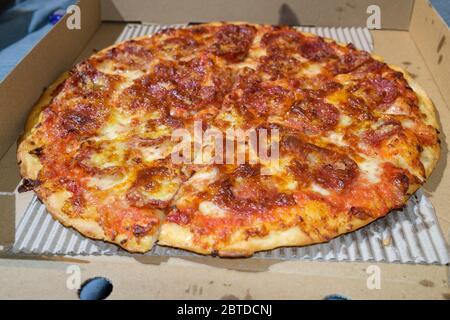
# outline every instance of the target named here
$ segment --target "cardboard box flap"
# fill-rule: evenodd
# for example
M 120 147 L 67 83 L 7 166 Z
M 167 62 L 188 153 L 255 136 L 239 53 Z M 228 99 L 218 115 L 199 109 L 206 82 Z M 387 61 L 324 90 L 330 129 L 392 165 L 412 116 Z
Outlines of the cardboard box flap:
M 28 53 L 9 75 L 5 78 L 0 87 L 0 113 L 4 116 L 0 117 L 0 159 L 8 149 L 15 141 L 21 132 L 31 107 L 40 96 L 44 88 L 51 83 L 63 72 L 69 69 L 75 59 L 98 27 L 100 22 L 100 7 L 98 1 L 81 0 L 78 4 L 81 9 L 81 29 L 69 30 L 66 25 L 67 16 L 63 19 Z
M 327 0 L 323 1 L 307 0 L 230 0 L 226 1 L 216 0 L 197 0 L 187 1 L 165 0 L 135 0 L 131 6 L 128 0 L 102 0 L 102 20 L 107 21 L 147 22 L 164 23 L 174 23 L 220 21 L 246 21 L 260 23 L 314 26 L 355 26 L 366 27 L 368 17 L 372 14 L 367 12 L 369 6 L 374 5 L 379 6 L 381 15 L 381 28 L 386 29 L 408 30 L 410 18 L 414 0 L 393 1 L 389 0 Z
M 0 128 L 0 220 L 2 224 L 0 235 L 0 246 L 9 246 L 13 244 L 15 236 L 15 226 L 16 196 L 15 191 L 20 180 L 19 170 L 16 159 L 16 141 L 22 132 L 26 118 L 32 106 L 40 96 L 45 87 L 54 81 L 63 71 L 67 70 L 92 36 L 100 24 L 100 6 L 98 1 L 81 0 L 78 4 L 82 10 L 81 29 L 70 30 L 66 24 L 67 16 L 63 19 L 28 53 L 0 85 Z
M 445 22 L 432 6 L 427 0 L 417 0 L 412 15 L 410 27 L 410 33 L 432 74 L 435 81 L 439 88 L 441 93 L 445 100 L 447 109 L 450 109 L 450 92 L 449 88 L 450 80 L 450 30 Z

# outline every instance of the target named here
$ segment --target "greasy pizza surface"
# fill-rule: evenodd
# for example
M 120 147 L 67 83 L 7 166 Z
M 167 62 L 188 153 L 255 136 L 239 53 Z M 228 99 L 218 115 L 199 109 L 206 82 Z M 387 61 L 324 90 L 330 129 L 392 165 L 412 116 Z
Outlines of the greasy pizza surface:
M 431 174 L 439 155 L 438 128 L 432 103 L 420 87 L 400 69 L 386 64 L 366 52 L 290 28 L 239 23 L 212 23 L 181 29 L 168 29 L 153 35 L 124 42 L 96 53 L 58 80 L 43 96 L 31 115 L 18 150 L 18 158 L 24 180 L 23 189 L 34 189 L 54 217 L 90 237 L 115 243 L 132 252 L 148 252 L 154 242 L 206 254 L 229 256 L 251 255 L 254 251 L 322 242 L 365 225 L 404 205 L 408 198 Z M 177 142 L 172 135 L 179 129 L 192 130 L 196 122 L 201 122 L 203 131 L 213 128 L 221 132 L 228 130 L 278 130 L 279 161 L 276 166 L 270 161 L 219 164 L 206 161 L 174 162 L 171 156 Z

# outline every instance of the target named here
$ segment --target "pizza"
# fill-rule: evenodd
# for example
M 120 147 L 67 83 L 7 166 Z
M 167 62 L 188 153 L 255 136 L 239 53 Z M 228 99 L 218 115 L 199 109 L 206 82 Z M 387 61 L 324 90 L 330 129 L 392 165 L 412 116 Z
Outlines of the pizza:
M 23 182 L 21 190 L 34 190 L 54 218 L 88 237 L 114 243 L 131 252 L 147 252 L 155 243 L 199 253 L 223 256 L 251 256 L 254 252 L 286 246 L 300 246 L 324 242 L 362 227 L 405 205 L 409 197 L 427 180 L 436 164 L 440 154 L 439 130 L 432 102 L 416 82 L 401 68 L 384 63 L 381 58 L 347 45 L 288 27 L 239 23 L 207 23 L 179 29 L 165 29 L 155 34 L 126 41 L 97 52 L 62 76 L 46 90 L 31 112 L 17 151 Z M 269 148 L 263 153 L 256 150 L 266 144 Z

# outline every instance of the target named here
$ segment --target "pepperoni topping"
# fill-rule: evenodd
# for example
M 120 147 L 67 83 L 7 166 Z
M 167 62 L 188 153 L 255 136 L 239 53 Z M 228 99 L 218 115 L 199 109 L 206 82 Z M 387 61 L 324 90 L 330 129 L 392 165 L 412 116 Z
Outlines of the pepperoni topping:
M 333 49 L 332 45 L 326 42 L 323 38 L 313 37 L 308 37 L 301 43 L 300 48 L 300 54 L 306 58 L 310 60 L 319 62 L 328 59 L 332 58 L 336 58 L 336 53 Z
M 307 134 L 317 134 L 323 131 L 331 130 L 338 124 L 339 112 L 333 105 L 323 102 L 322 100 L 310 98 L 307 98 L 295 103 L 291 108 L 289 117 L 290 119 L 289 123 L 293 125 L 293 127 L 302 131 Z
M 250 214 L 264 211 L 265 207 L 260 198 L 259 201 L 252 201 L 252 199 L 245 198 L 236 198 L 232 190 L 232 185 L 230 180 L 226 179 L 213 184 L 211 187 L 215 191 L 212 200 L 216 203 L 221 207 L 228 208 L 236 212 L 244 214 Z M 247 186 L 250 188 L 252 186 Z
M 218 32 L 215 35 L 215 42 L 212 44 L 211 51 L 215 54 L 233 63 L 243 61 L 247 55 L 256 31 L 254 27 L 246 25 L 227 25 L 220 28 Z
M 296 204 L 294 197 L 292 195 L 284 193 L 281 193 L 276 196 L 275 203 L 278 206 L 284 207 L 287 206 L 291 206 Z
M 314 177 L 317 182 L 324 187 L 336 190 L 342 190 L 350 185 L 353 180 L 357 177 L 358 167 L 354 161 L 349 158 L 345 156 L 340 156 L 333 159 L 335 160 L 321 165 L 316 169 L 314 171 Z
M 381 97 L 382 104 L 386 104 L 391 103 L 395 100 L 399 93 L 395 82 L 391 81 L 393 80 L 383 79 L 379 77 L 378 77 L 373 80 L 370 81 L 370 85 L 374 87 L 375 89 L 376 94 Z
M 350 94 L 347 99 L 345 103 L 345 111 L 349 114 L 351 115 L 358 120 L 362 121 L 363 120 L 368 120 L 372 118 L 372 115 L 370 110 L 364 100 L 361 98 Z
M 148 46 L 144 46 L 136 40 L 132 40 L 125 42 L 122 46 L 115 47 L 108 51 L 105 57 L 99 58 L 93 60 L 94 65 L 101 64 L 105 61 L 111 60 L 115 61 L 114 67 L 115 71 L 119 70 L 125 72 L 128 70 L 146 70 L 149 64 L 153 57 L 153 53 Z
M 269 53 L 276 53 L 281 54 L 293 53 L 298 51 L 300 43 L 303 41 L 304 37 L 300 34 L 292 30 L 282 29 L 268 32 L 264 35 L 261 41 L 262 46 L 267 48 Z
M 167 221 L 181 225 L 185 225 L 189 223 L 192 217 L 192 214 L 187 210 L 182 211 L 175 207 L 169 211 L 166 219 Z
M 286 103 L 289 98 L 289 92 L 286 90 L 278 86 L 267 86 L 257 84 L 259 85 L 252 88 L 248 88 L 244 93 L 243 102 L 243 106 L 249 110 L 256 115 L 275 114 L 282 110 L 283 106 L 287 104 Z
M 370 130 L 365 133 L 364 138 L 368 143 L 376 147 L 380 146 L 382 142 L 390 138 L 395 135 L 399 134 L 402 130 L 401 124 L 396 121 L 392 120 L 384 122 L 375 129 Z
M 125 92 L 125 96 L 129 102 L 130 109 L 166 109 L 171 116 L 179 117 L 183 117 L 191 115 L 188 111 L 195 111 L 213 105 L 219 106 L 230 86 L 230 77 L 225 70 L 219 70 L 215 65 L 213 61 L 206 56 L 199 58 L 195 58 L 187 62 L 180 62 L 176 64 L 170 61 L 162 61 L 154 67 L 154 73 L 145 76 L 139 79 L 130 87 Z
M 414 133 L 416 134 L 419 141 L 421 145 L 427 145 L 429 146 L 438 143 L 438 134 L 436 129 L 430 125 L 423 124 L 422 122 L 416 121 L 414 127 Z
M 371 216 L 371 214 L 369 210 L 359 207 L 351 207 L 349 211 L 350 215 L 362 220 L 363 220 Z
M 384 70 L 388 69 L 386 64 L 380 61 L 376 60 L 372 58 L 370 58 L 365 62 L 363 63 L 358 67 L 353 70 L 350 71 L 351 75 L 356 79 L 363 79 L 367 77 L 367 75 L 372 74 L 381 74 Z
M 274 194 L 278 191 L 274 188 L 270 188 L 269 186 L 265 186 L 261 180 L 261 176 L 255 176 L 253 177 L 248 177 L 240 180 L 240 182 L 232 187 L 233 197 L 238 200 L 259 201 L 263 203 L 267 200 Z
M 259 174 L 260 173 L 260 169 L 258 166 L 254 166 L 247 164 L 241 164 L 234 170 L 233 174 L 237 176 L 237 177 L 241 177 L 244 178 L 254 176 Z
M 390 205 L 395 208 L 404 205 L 405 197 L 407 194 L 410 183 L 415 179 L 410 179 L 410 178 L 405 170 L 396 167 L 390 163 L 385 163 L 383 166 L 383 170 L 382 179 L 384 187 L 379 190 L 385 197 L 386 201 L 391 202 Z
M 351 72 L 370 60 L 371 58 L 370 54 L 364 51 L 358 51 L 354 49 L 355 48 L 351 45 L 347 46 L 350 52 L 341 55 L 337 61 L 332 63 L 332 70 L 333 74 L 339 74 Z
M 240 92 L 238 96 L 230 95 L 234 103 L 239 109 L 243 115 L 249 114 L 250 116 L 257 117 L 265 116 L 266 115 L 283 114 L 286 109 L 292 101 L 292 93 L 282 87 L 266 83 L 253 73 L 249 73 L 241 76 L 237 83 L 236 87 Z
M 61 133 L 63 136 L 71 133 L 79 135 L 88 135 L 94 133 L 100 126 L 104 121 L 106 117 L 106 110 L 99 106 L 95 106 L 91 104 L 77 104 L 72 108 L 66 110 L 60 117 L 62 131 Z
M 389 79 L 384 78 L 380 75 L 376 75 L 373 79 L 366 80 L 359 84 L 356 89 L 362 90 L 365 98 L 365 102 L 373 108 L 383 109 L 393 103 L 399 95 L 399 89 L 396 81 Z
M 357 165 L 351 158 L 346 155 L 327 149 L 303 142 L 300 138 L 290 135 L 282 138 L 281 147 L 281 153 L 295 155 L 288 168 L 296 178 L 296 180 L 304 186 L 308 186 L 311 182 L 315 182 L 324 187 L 333 190 L 340 191 L 347 187 L 357 178 L 359 170 Z
M 297 160 L 293 159 L 290 163 L 288 167 L 289 172 L 292 173 L 296 180 L 302 187 L 306 187 L 310 185 L 312 181 L 312 174 L 309 167 L 308 163 L 305 161 Z
M 175 59 L 180 59 L 190 55 L 196 50 L 200 49 L 204 46 L 204 42 L 201 36 L 199 37 L 194 34 L 188 30 L 168 28 L 159 32 L 152 40 L 152 44 L 157 52 L 161 52 L 165 54 L 170 56 Z M 197 35 L 201 35 L 199 32 Z
M 280 52 L 276 52 L 263 57 L 262 56 L 259 66 L 260 70 L 270 75 L 272 80 L 281 79 L 288 77 L 294 78 L 301 68 L 301 62 L 293 57 L 289 55 L 283 54 L 278 53 Z
M 165 208 L 168 203 L 169 199 L 161 200 L 153 195 L 156 194 L 163 188 L 164 179 L 172 182 L 177 176 L 166 167 L 156 166 L 142 169 L 143 170 L 138 171 L 136 179 L 133 185 L 127 193 L 126 198 L 133 206 L 151 208 Z M 165 189 L 164 192 L 168 192 Z
M 236 180 L 233 176 L 222 179 L 210 185 L 212 192 L 208 193 L 214 196 L 210 199 L 220 207 L 228 209 L 236 215 L 243 217 L 258 214 L 262 214 L 277 206 L 288 206 L 296 204 L 292 195 L 280 192 L 271 184 L 270 179 L 266 181 L 264 177 L 259 175 L 253 175 Z M 250 167 L 246 165 L 237 171 L 246 170 Z
M 401 193 L 406 194 L 409 187 L 409 179 L 407 175 L 403 173 L 400 173 L 393 177 L 393 184 Z
M 309 153 L 313 150 L 313 146 L 305 142 L 299 137 L 295 135 L 291 134 L 287 134 L 282 137 L 281 144 L 281 151 L 285 150 L 289 152 L 293 153 L 300 159 L 305 159 L 306 155 Z

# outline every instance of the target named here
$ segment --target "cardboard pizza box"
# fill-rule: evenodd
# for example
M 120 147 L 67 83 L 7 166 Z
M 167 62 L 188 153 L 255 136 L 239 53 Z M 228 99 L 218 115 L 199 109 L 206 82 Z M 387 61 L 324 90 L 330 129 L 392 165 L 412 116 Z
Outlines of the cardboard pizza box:
M 74 9 L 53 28 L 24 58 L 0 85 L 0 236 L 0 244 L 5 250 L 14 242 L 17 223 L 34 195 L 30 192 L 18 194 L 16 190 L 20 179 L 15 156 L 17 138 L 23 130 L 24 122 L 33 103 L 38 99 L 44 88 L 75 63 L 89 56 L 94 49 L 101 49 L 115 42 L 128 22 L 145 23 L 180 23 L 224 20 L 311 26 L 365 26 L 373 12 L 379 9 L 382 29 L 370 31 L 374 44 L 374 53 L 381 55 L 389 62 L 406 68 L 432 98 L 440 118 L 442 149 L 441 158 L 432 176 L 422 189 L 434 205 L 441 227 L 448 244 L 450 220 L 449 211 L 450 169 L 446 166 L 449 160 L 447 138 L 450 134 L 450 30 L 427 0 L 379 1 L 335 0 L 320 1 L 306 0 L 233 0 L 229 1 L 201 0 L 182 2 L 171 0 L 130 1 L 120 0 L 80 0 Z M 340 293 L 354 299 L 389 299 L 400 298 L 450 299 L 448 265 L 413 265 L 393 263 L 285 261 L 265 259 L 224 259 L 204 257 L 94 256 L 43 256 L 14 254 L 2 249 L 0 253 L 0 298 L 51 298 L 78 299 L 76 287 L 79 283 L 96 276 L 102 276 L 111 280 L 113 288 L 110 298 L 145 298 L 150 299 L 173 298 L 199 299 L 203 298 L 276 299 L 321 299 L 329 294 Z M 81 17 L 79 29 L 74 16 L 78 8 Z

